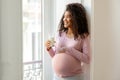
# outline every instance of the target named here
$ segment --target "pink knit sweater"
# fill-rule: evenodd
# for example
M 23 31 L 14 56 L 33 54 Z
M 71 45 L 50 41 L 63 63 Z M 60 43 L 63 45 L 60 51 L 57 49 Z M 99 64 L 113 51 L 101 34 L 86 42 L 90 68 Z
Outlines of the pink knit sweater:
M 55 49 L 52 48 L 48 51 L 50 55 L 52 58 L 52 65 L 55 72 L 59 77 L 63 77 L 74 76 L 74 75 L 82 73 L 82 69 L 81 62 L 89 64 L 90 62 L 90 36 L 88 36 L 84 39 L 81 39 L 80 37 L 76 40 L 73 39 L 75 38 L 69 38 L 67 37 L 65 32 L 64 31 L 60 37 L 59 34 L 56 38 L 56 40 Z M 64 53 L 63 51 L 64 49 Z

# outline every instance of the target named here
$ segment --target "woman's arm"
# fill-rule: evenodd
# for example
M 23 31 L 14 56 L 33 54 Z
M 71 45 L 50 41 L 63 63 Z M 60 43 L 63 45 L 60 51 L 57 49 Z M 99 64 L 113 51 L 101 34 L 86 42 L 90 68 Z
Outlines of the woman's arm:
M 90 63 L 90 37 L 89 36 L 83 40 L 82 51 L 80 51 L 74 48 L 73 47 L 69 48 L 66 49 L 66 53 L 71 55 L 80 61 L 84 62 L 85 63 Z
M 59 51 L 61 48 L 61 41 L 62 41 L 58 33 L 57 33 L 55 37 L 55 42 L 53 47 L 51 47 L 48 49 L 47 50 L 51 57 L 55 57 L 53 56 L 57 53 L 59 53 Z

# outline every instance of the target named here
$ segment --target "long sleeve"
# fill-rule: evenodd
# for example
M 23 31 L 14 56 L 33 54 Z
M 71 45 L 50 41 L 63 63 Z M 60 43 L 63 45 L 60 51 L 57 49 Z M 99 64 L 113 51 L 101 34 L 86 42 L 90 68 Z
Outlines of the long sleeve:
M 81 37 L 77 37 L 79 38 L 77 39 L 67 37 L 65 32 L 63 32 L 61 36 L 58 36 L 56 41 L 55 48 L 56 49 L 52 48 L 49 51 L 49 53 L 52 58 L 52 65 L 54 70 L 58 76 L 65 77 L 72 76 L 74 75 L 83 73 L 83 71 L 82 67 L 81 62 L 84 63 L 90 63 L 90 56 L 89 58 L 90 50 L 90 41 L 88 40 L 90 40 L 87 36 L 85 39 L 81 39 Z
M 55 51 L 52 47 L 48 52 L 51 57 L 53 57 L 55 55 Z
M 81 51 L 76 49 L 73 47 L 67 48 L 66 53 L 71 55 L 80 61 L 84 62 L 85 63 L 90 63 L 90 37 L 89 36 L 85 38 L 82 43 L 82 50 Z
M 59 50 L 61 46 L 61 41 L 62 41 L 59 35 L 59 33 L 57 33 L 55 37 L 55 42 L 54 47 L 51 48 L 48 52 L 51 57 L 55 57 L 54 56 Z

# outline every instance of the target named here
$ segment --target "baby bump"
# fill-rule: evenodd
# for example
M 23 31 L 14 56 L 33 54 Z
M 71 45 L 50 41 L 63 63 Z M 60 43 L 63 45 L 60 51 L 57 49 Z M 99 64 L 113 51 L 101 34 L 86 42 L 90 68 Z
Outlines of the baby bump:
M 79 67 L 77 66 L 81 63 L 80 62 L 70 55 L 63 53 L 58 53 L 60 54 L 56 54 L 53 58 L 52 63 L 53 68 L 56 72 L 61 73 L 70 72 L 68 71 L 73 70 L 76 66 Z

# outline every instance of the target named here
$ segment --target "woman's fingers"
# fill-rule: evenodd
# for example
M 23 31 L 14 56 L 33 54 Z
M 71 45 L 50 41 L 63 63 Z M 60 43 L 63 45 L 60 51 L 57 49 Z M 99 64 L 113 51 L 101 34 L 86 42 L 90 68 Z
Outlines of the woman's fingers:
M 49 39 L 47 42 L 46 40 L 45 46 L 48 48 L 52 47 L 51 46 L 51 41 Z

